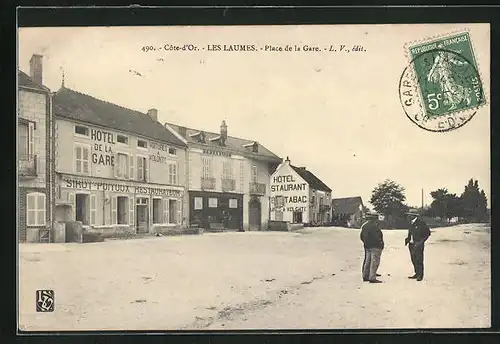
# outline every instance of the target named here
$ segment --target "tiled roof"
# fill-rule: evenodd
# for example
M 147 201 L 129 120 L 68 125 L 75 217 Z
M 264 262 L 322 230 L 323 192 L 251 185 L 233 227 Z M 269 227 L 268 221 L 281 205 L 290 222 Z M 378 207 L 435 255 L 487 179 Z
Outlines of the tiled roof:
M 229 149 L 237 152 L 246 156 L 254 157 L 257 159 L 262 158 L 272 162 L 281 163 L 282 159 L 258 142 L 251 140 L 228 136 L 224 146 Z M 212 140 L 220 137 L 220 133 L 209 132 L 196 129 L 188 128 L 178 125 L 169 123 L 165 123 L 170 127 L 184 137 L 188 143 L 195 143 L 208 146 L 206 147 L 216 147 L 221 148 L 217 140 Z M 197 138 L 193 137 L 194 134 L 200 133 L 201 132 L 205 133 L 205 143 L 201 143 Z M 255 142 L 258 144 L 258 152 L 254 153 L 251 146 Z
M 362 198 L 359 196 L 355 197 L 339 198 L 332 199 L 332 208 L 334 213 L 337 214 L 352 214 L 356 212 L 359 208 L 360 205 L 363 205 Z
M 183 142 L 172 133 L 159 122 L 154 120 L 147 114 L 116 105 L 70 89 L 63 87 L 53 96 L 54 115 L 87 123 L 114 129 L 135 134 L 156 140 L 170 143 L 179 146 L 187 146 Z
M 18 85 L 21 87 L 28 87 L 34 89 L 36 89 L 42 91 L 50 91 L 46 86 L 40 85 L 36 83 L 32 80 L 30 76 L 29 76 L 25 73 L 19 70 L 18 71 Z
M 313 189 L 322 191 L 331 192 L 332 190 L 317 177 L 311 172 L 304 168 L 297 167 L 292 165 L 290 165 L 309 185 Z

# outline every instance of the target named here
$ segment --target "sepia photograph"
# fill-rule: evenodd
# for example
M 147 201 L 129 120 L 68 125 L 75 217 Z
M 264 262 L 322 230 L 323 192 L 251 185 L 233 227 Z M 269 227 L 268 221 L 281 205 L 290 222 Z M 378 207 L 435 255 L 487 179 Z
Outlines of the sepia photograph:
M 439 329 L 490 328 L 491 324 L 491 292 L 490 75 L 490 25 L 486 23 L 437 24 L 194 26 L 20 27 L 17 38 L 17 277 L 18 331 L 168 331 L 344 329 Z

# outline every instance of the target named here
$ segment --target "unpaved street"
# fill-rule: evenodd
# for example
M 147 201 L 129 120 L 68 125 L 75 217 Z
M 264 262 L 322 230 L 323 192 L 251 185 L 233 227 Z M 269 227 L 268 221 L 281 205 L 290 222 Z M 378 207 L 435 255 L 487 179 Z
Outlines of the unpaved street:
M 408 249 L 404 245 L 405 231 L 384 231 L 386 245 L 379 270 L 383 284 L 362 283 L 360 271 L 363 254 L 358 230 L 335 228 L 311 228 L 292 233 L 258 232 L 205 234 L 198 236 L 168 237 L 127 240 L 112 240 L 102 243 L 80 244 L 20 244 L 20 328 L 28 330 L 134 330 L 286 329 L 369 328 L 429 328 L 490 327 L 490 229 L 482 225 L 462 225 L 435 230 L 425 248 L 425 279 L 421 282 L 406 279 L 412 272 Z M 35 293 L 36 289 L 54 289 L 56 309 L 53 313 L 36 313 L 35 308 Z

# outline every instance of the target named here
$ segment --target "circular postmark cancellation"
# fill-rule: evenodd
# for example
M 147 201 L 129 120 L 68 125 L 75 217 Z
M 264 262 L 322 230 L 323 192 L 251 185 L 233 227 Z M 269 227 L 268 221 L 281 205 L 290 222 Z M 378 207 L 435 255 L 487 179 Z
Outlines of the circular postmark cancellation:
M 404 69 L 399 82 L 399 95 L 401 104 L 407 117 L 420 128 L 434 132 L 444 132 L 460 128 L 472 119 L 480 106 L 484 104 L 485 100 L 481 80 L 469 41 L 468 32 L 451 38 L 444 38 L 436 42 L 424 44 L 410 50 L 412 57 L 410 64 Z

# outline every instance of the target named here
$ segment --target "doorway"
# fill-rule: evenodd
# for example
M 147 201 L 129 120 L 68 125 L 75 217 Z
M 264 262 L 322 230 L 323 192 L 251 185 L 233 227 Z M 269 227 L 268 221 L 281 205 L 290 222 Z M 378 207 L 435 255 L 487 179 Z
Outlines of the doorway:
M 254 198 L 250 200 L 249 205 L 249 230 L 252 231 L 257 231 L 261 230 L 261 203 L 259 199 L 258 198 Z
M 136 205 L 136 232 L 139 233 L 148 233 L 149 231 L 149 217 L 148 198 L 137 198 Z
M 90 195 L 86 194 L 77 193 L 76 196 L 75 205 L 76 209 L 75 218 L 76 221 L 80 221 L 83 225 L 89 225 L 90 216 L 89 207 L 89 196 Z

